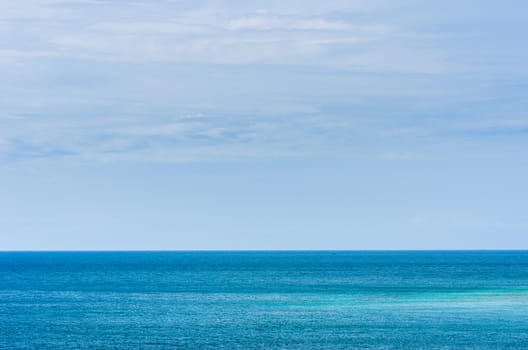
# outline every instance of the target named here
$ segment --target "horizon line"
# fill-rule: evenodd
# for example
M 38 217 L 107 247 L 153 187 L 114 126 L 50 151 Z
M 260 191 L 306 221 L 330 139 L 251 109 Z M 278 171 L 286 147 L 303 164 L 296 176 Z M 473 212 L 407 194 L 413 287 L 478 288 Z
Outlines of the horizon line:
M 143 249 L 73 249 L 41 250 L 24 249 L 16 250 L 0 250 L 0 253 L 21 253 L 25 252 L 29 253 L 64 252 L 84 252 L 88 253 L 93 252 L 172 252 L 257 252 L 263 252 L 528 252 L 528 248 L 520 249 L 493 249 L 471 248 L 467 248 L 465 249 Z

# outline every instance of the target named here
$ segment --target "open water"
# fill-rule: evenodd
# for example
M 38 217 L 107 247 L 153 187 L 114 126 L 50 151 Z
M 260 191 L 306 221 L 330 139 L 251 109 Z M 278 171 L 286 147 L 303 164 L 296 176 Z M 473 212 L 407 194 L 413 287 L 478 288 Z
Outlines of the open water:
M 337 252 L 0 252 L 0 348 L 13 349 L 23 348 L 206 349 L 528 349 L 528 252 L 518 251 Z

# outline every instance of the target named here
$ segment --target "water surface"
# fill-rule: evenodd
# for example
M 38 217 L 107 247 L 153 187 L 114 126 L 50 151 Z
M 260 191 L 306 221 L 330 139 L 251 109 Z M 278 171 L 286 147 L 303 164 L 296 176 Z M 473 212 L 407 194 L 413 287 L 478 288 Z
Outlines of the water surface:
M 437 252 L 32 252 L 0 253 L 0 348 L 148 348 L 209 349 L 350 349 L 357 348 L 392 349 L 528 349 L 528 252 L 515 251 L 479 252 Z

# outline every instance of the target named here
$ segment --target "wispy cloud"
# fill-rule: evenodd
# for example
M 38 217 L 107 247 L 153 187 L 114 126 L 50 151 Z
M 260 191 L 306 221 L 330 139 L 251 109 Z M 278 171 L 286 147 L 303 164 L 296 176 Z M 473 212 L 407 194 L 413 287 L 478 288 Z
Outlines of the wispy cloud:
M 185 115 L 153 121 L 147 118 L 133 119 L 101 117 L 89 120 L 63 120 L 59 118 L 40 120 L 33 118 L 4 121 L 7 127 L 0 142 L 0 155 L 5 161 L 20 158 L 63 157 L 75 157 L 83 159 L 102 160 L 118 159 L 162 161 L 211 160 L 220 155 L 227 159 L 235 159 L 249 156 L 266 157 L 270 155 L 302 155 L 307 151 L 299 145 L 310 146 L 317 137 L 310 131 L 319 124 L 314 121 L 307 123 L 303 118 L 286 120 L 268 119 L 264 121 L 253 118 L 240 119 L 227 117 L 207 117 L 199 114 L 194 116 Z M 321 127 L 328 127 L 328 121 L 321 121 Z
M 297 19 L 274 17 L 259 15 L 261 16 L 251 16 L 229 20 L 227 24 L 227 28 L 233 30 L 243 30 L 247 29 L 252 30 L 327 30 L 336 30 L 341 31 L 346 30 L 350 30 L 352 26 L 348 23 L 334 21 L 330 21 L 323 19 Z
M 118 7 L 112 2 L 91 1 L 80 3 L 47 0 L 20 5 L 14 4 L 13 8 L 5 13 L 7 30 L 21 32 L 25 42 L 36 42 L 38 47 L 20 47 L 15 38 L 15 44 L 3 49 L 5 55 L 15 55 L 20 56 L 59 55 L 92 59 L 143 62 L 167 61 L 176 63 L 245 64 L 261 63 L 282 64 L 335 65 L 360 70 L 379 71 L 432 72 L 460 70 L 462 66 L 449 63 L 441 52 L 433 47 L 408 49 L 410 43 L 428 40 L 397 26 L 386 17 L 367 20 L 355 21 L 349 14 L 391 7 L 389 3 L 381 1 L 370 4 L 360 1 L 347 2 L 331 1 L 322 6 L 312 3 L 289 1 L 283 3 L 269 2 L 264 9 L 258 6 L 262 3 L 233 4 L 229 2 L 204 1 L 192 4 L 184 2 L 156 3 L 129 2 Z M 39 31 L 20 31 L 23 21 L 38 20 Z M 388 50 L 394 51 L 395 47 L 400 50 L 400 54 L 389 57 L 385 54 Z
M 512 136 L 519 135 L 528 134 L 528 118 L 510 118 L 506 117 L 492 118 L 486 117 L 482 118 L 458 119 L 452 120 L 434 119 L 415 125 L 392 128 L 382 130 L 380 135 L 391 137 L 420 137 L 443 136 L 471 136 L 476 137 L 503 136 L 508 135 Z
M 201 1 L 182 1 L 33 0 L 24 2 L 6 1 L 0 3 L 0 150 L 3 159 L 21 159 L 34 156 L 109 158 L 111 154 L 130 159 L 139 154 L 146 158 L 200 158 L 200 153 L 221 155 L 330 153 L 363 154 L 378 160 L 420 160 L 423 153 L 416 149 L 428 137 L 444 138 L 465 137 L 483 139 L 499 135 L 521 136 L 527 133 L 524 49 L 497 38 L 498 33 L 490 33 L 485 20 L 473 16 L 471 6 L 410 1 L 302 1 L 298 0 L 242 1 L 205 0 Z M 508 101 L 501 101 L 499 96 L 512 95 Z

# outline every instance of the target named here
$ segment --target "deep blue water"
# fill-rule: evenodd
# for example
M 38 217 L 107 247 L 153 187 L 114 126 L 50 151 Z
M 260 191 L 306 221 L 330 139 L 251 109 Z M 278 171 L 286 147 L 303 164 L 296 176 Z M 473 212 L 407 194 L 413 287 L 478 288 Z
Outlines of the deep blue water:
M 43 252 L 0 253 L 0 348 L 166 348 L 189 349 L 351 349 L 355 348 L 396 349 L 528 349 L 528 252 Z

